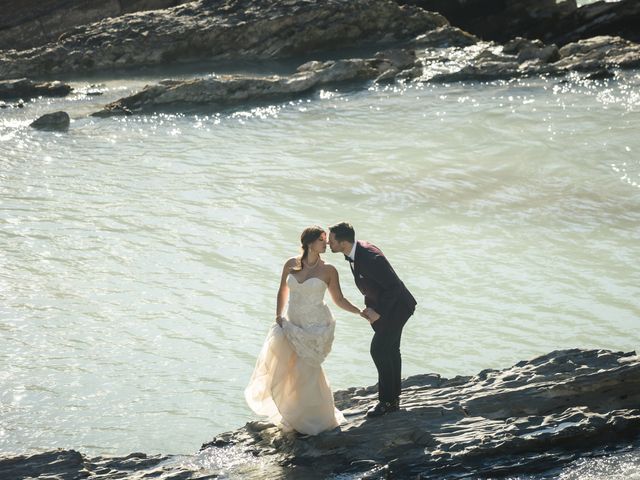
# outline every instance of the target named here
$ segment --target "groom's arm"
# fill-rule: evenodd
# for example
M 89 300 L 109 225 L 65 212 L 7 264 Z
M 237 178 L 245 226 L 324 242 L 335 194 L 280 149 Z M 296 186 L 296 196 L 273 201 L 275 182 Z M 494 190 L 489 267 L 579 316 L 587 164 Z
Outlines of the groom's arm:
M 386 257 L 374 254 L 367 258 L 367 261 L 362 263 L 362 270 L 369 280 L 375 282 L 380 288 L 380 294 L 378 299 L 376 312 L 382 317 L 387 317 L 397 302 L 401 294 L 403 286 L 401 281 L 391 266 Z

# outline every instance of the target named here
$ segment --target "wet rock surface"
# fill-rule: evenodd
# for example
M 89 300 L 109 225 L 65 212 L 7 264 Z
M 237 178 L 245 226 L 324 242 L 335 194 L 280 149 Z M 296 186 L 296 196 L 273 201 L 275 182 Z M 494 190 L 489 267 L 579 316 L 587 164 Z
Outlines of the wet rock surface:
M 640 359 L 635 353 L 573 349 L 553 352 L 503 370 L 485 370 L 474 376 L 446 379 L 434 374 L 417 375 L 403 380 L 402 410 L 376 419 L 366 419 L 365 410 L 375 403 L 376 387 L 358 388 L 335 392 L 336 405 L 345 413 L 348 422 L 338 429 L 313 437 L 284 432 L 270 423 L 255 421 L 238 430 L 220 435 L 203 446 L 200 453 L 187 460 L 168 456 L 149 456 L 137 453 L 124 457 L 104 457 L 88 458 L 71 449 L 9 458 L 0 456 L 0 478 L 46 477 L 59 479 L 86 478 L 214 478 L 224 470 L 229 475 L 231 459 L 235 458 L 238 478 L 328 478 L 335 475 L 352 475 L 356 478 L 450 478 L 515 475 L 549 471 L 580 457 L 603 454 L 637 441 L 640 435 Z M 228 464 L 215 466 L 218 457 Z
M 0 79 L 47 76 L 62 73 L 80 73 L 226 58 L 235 60 L 284 58 L 325 50 L 373 43 L 382 44 L 411 38 L 448 23 L 440 14 L 428 12 L 416 7 L 401 7 L 390 0 L 289 0 L 285 2 L 278 0 L 199 0 L 167 9 L 133 13 L 74 28 L 61 35 L 57 42 L 26 50 L 0 52 Z
M 618 37 L 601 36 L 578 41 L 559 48 L 554 44 L 547 45 L 540 41 L 517 38 L 509 42 L 503 47 L 496 44 L 483 42 L 462 50 L 443 49 L 439 51 L 431 51 L 429 56 L 425 59 L 425 68 L 428 72 L 423 80 L 442 82 L 471 81 L 486 81 L 544 75 L 562 76 L 571 72 L 587 72 L 592 73 L 617 69 L 631 69 L 640 67 L 640 45 Z M 464 59 L 452 62 L 452 58 Z

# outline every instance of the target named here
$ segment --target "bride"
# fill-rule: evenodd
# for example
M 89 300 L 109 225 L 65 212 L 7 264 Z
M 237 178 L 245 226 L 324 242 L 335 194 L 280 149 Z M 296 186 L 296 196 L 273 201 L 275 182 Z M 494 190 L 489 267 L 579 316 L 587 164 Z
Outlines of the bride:
M 335 408 L 331 389 L 321 365 L 331 349 L 334 336 L 335 321 L 323 298 L 327 289 L 336 305 L 352 313 L 363 315 L 362 310 L 350 303 L 342 294 L 336 268 L 324 262 L 320 255 L 326 251 L 327 234 L 321 227 L 313 226 L 305 229 L 301 234 L 302 255 L 290 259 L 285 263 L 277 296 L 276 322 L 271 328 L 257 360 L 254 371 L 245 392 L 245 398 L 249 406 L 256 414 L 268 417 L 270 421 L 280 426 L 286 431 L 294 430 L 300 433 L 314 435 L 336 427 L 345 420 L 343 415 Z M 284 313 L 288 298 L 286 314 Z

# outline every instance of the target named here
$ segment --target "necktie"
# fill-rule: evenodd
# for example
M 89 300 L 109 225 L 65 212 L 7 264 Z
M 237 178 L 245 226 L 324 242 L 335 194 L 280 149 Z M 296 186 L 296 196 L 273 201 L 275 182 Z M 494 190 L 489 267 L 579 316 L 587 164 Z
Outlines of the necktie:
M 353 263 L 353 258 L 352 260 L 349 256 L 345 255 L 344 256 L 346 261 L 351 262 L 349 263 Z

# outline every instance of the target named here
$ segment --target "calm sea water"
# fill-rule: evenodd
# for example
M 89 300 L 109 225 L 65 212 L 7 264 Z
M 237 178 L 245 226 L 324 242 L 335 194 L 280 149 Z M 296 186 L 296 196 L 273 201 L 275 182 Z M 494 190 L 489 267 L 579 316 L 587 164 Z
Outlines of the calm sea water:
M 0 452 L 16 453 L 61 447 L 79 449 L 90 454 L 124 454 L 135 451 L 189 454 L 218 433 L 240 427 L 253 418 L 241 394 L 274 315 L 276 291 L 283 260 L 297 253 L 300 230 L 311 224 L 328 225 L 346 218 L 356 226 L 357 236 L 381 246 L 420 304 L 403 337 L 404 375 L 433 372 L 447 376 L 473 374 L 485 368 L 501 368 L 555 349 L 577 347 L 631 351 L 639 347 L 640 289 L 640 73 L 632 70 L 607 81 L 536 79 L 485 84 L 432 85 L 324 91 L 298 101 L 226 114 L 157 115 L 95 120 L 86 114 L 152 80 L 141 76 L 125 80 L 93 79 L 106 94 L 29 102 L 24 109 L 0 109 Z M 333 351 L 325 365 L 334 390 L 376 382 L 368 352 L 371 329 L 363 320 L 332 307 L 338 323 Z M 33 131 L 26 126 L 40 114 L 64 108 L 74 119 L 67 134 Z M 325 259 L 337 265 L 347 297 L 360 304 L 346 261 L 328 252 Z M 72 84 L 81 91 L 90 82 L 77 82 Z

